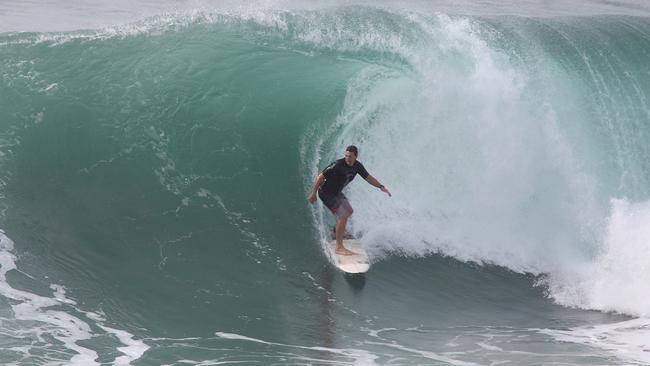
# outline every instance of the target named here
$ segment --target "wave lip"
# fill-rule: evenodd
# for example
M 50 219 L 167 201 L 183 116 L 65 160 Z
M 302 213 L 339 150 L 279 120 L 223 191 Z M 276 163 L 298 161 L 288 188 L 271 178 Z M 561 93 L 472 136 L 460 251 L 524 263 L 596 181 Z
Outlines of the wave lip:
M 541 3 L 533 1 L 484 1 L 478 2 L 470 0 L 432 3 L 418 0 L 396 2 L 392 1 L 362 0 L 351 1 L 343 0 L 324 0 L 317 3 L 300 0 L 262 0 L 246 1 L 224 0 L 217 3 L 206 0 L 180 1 L 166 0 L 154 2 L 134 2 L 126 0 L 93 3 L 81 0 L 66 1 L 65 7 L 56 2 L 43 3 L 34 1 L 28 1 L 6 5 L 0 4 L 0 32 L 55 32 L 101 28 L 138 21 L 144 18 L 163 14 L 197 12 L 239 13 L 252 11 L 265 12 L 280 10 L 312 10 L 345 5 L 379 6 L 391 9 L 404 9 L 425 13 L 434 11 L 453 14 L 487 16 L 502 15 L 511 15 L 541 17 L 566 16 L 590 16 L 611 14 L 641 16 L 650 16 L 650 7 L 645 1 L 633 0 L 621 0 L 614 2 L 584 0 L 580 1 Z

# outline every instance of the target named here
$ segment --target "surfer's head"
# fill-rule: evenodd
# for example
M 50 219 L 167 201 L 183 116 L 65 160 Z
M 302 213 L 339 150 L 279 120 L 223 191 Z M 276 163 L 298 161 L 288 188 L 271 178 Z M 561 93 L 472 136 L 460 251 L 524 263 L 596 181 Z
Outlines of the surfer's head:
M 346 148 L 344 157 L 347 165 L 352 166 L 356 161 L 358 154 L 358 150 L 356 146 L 352 145 L 351 145 Z

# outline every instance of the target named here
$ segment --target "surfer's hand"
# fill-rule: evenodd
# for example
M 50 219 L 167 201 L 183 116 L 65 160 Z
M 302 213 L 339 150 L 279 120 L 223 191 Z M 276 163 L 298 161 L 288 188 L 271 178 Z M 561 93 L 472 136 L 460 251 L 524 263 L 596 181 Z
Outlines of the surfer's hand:
M 311 193 L 308 198 L 309 203 L 313 204 L 314 203 L 316 202 L 316 195 L 313 193 Z
M 381 185 L 380 190 L 383 192 L 387 193 L 389 197 L 393 197 L 392 196 L 389 190 L 383 186 L 382 187 Z

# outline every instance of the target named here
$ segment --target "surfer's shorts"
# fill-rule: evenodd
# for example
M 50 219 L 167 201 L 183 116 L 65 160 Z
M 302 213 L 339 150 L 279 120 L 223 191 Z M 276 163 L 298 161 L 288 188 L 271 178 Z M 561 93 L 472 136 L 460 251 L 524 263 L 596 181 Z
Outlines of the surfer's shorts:
M 324 194 L 319 191 L 319 197 L 326 207 L 334 214 L 337 219 L 341 217 L 346 211 L 352 211 L 352 207 L 346 197 L 342 192 L 337 195 L 332 195 Z

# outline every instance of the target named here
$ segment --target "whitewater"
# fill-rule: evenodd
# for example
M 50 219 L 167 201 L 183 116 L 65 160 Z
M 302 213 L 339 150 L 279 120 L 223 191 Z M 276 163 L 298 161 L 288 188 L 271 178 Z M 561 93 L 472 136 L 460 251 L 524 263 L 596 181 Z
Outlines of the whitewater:
M 575 365 L 650 364 L 650 147 L 650 12 L 645 2 L 575 2 L 564 4 L 470 2 L 328 2 L 316 5 L 303 2 L 181 3 L 52 3 L 44 5 L 51 18 L 43 19 L 37 3 L 0 4 L 0 321 L 1 361 L 6 364 L 206 365 L 236 363 L 289 364 L 560 364 Z M 333 268 L 325 254 L 333 219 L 322 205 L 309 205 L 306 199 L 315 175 L 352 143 L 360 147 L 359 160 L 394 193 L 390 200 L 358 178 L 345 191 L 355 210 L 348 227 L 368 250 L 373 265 L 366 278 L 347 278 Z

